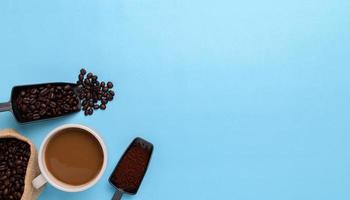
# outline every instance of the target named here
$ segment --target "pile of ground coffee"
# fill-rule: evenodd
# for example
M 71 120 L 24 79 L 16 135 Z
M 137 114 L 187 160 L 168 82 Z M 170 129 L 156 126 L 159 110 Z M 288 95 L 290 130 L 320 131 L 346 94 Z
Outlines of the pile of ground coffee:
M 24 189 L 24 184 L 26 172 L 27 167 L 30 155 L 31 155 L 30 148 L 29 144 L 20 140 L 11 138 L 2 138 L 0 141 L 0 199 L 13 200 L 20 200 L 22 196 Z
M 148 164 L 152 151 L 149 147 L 142 145 L 141 142 L 134 142 L 123 156 L 119 162 L 118 165 L 112 174 L 110 180 L 116 187 L 125 191 L 132 194 L 136 193 L 140 185 L 147 168 Z

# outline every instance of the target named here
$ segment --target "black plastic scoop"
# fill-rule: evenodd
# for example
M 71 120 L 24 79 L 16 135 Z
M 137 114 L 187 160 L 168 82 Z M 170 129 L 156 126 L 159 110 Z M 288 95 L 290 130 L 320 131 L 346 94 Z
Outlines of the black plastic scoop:
M 149 163 L 153 150 L 153 145 L 149 142 L 139 137 L 134 139 L 122 156 L 110 177 L 109 181 L 117 190 L 113 196 L 112 200 L 120 200 L 123 193 L 126 193 L 134 196 L 137 192 L 143 179 L 148 167 Z
M 9 102 L 4 103 L 0 103 L 0 112 L 8 111 L 12 112 L 16 120 L 21 123 L 54 118 L 66 115 L 80 111 L 80 103 L 77 92 L 76 88 L 76 84 L 72 83 L 60 82 L 55 82 L 53 83 L 45 83 L 29 85 L 16 86 L 12 88 L 11 97 Z M 71 106 L 74 104 L 76 106 Z

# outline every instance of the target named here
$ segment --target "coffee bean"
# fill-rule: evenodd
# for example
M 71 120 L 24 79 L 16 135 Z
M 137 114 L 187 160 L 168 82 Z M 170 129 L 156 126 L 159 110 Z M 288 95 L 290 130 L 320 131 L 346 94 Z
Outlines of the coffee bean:
M 86 73 L 86 71 L 83 67 L 80 71 L 81 76 L 82 75 L 85 75 Z
M 40 95 L 43 96 L 48 95 L 46 94 L 50 91 L 49 90 L 48 88 L 43 88 L 45 89 L 41 90 Z
M 108 81 L 107 86 L 109 89 L 113 88 L 113 83 L 112 82 L 109 82 Z
M 103 104 L 107 104 L 109 102 L 105 99 L 102 99 L 101 102 Z
M 87 74 L 87 78 L 92 78 L 93 74 L 91 72 Z
M 89 106 L 88 113 L 90 115 L 94 114 L 93 113 L 93 109 L 90 107 Z
M 57 106 L 56 102 L 52 101 L 49 103 L 52 108 L 55 108 Z
M 106 105 L 105 104 L 101 104 L 100 107 L 101 110 L 105 110 L 106 109 Z
M 39 113 L 40 116 L 44 116 L 46 114 L 46 110 L 41 110 Z
M 84 75 L 83 74 L 79 74 L 78 79 L 80 81 L 82 81 L 84 79 Z
M 84 82 L 85 85 L 90 85 L 90 80 L 89 79 L 85 79 Z
M 107 98 L 108 101 L 112 101 L 113 100 L 113 96 L 112 95 L 108 95 Z
M 20 140 L 15 139 L 11 138 L 2 138 L 0 141 L 0 199 L 5 199 L 3 200 L 9 199 L 20 200 L 22 196 L 24 189 L 24 180 L 30 154 L 30 147 L 27 143 Z
M 31 90 L 31 94 L 37 94 L 38 93 L 38 89 L 34 88 Z
M 64 90 L 66 91 L 70 91 L 71 90 L 71 86 L 70 85 L 66 85 L 65 87 L 64 85 Z
M 105 87 L 105 82 L 103 80 L 100 84 L 100 87 Z
M 113 90 L 110 90 L 109 93 L 110 95 L 114 96 L 115 94 Z
M 98 104 L 94 104 L 94 109 L 99 109 L 99 105 Z

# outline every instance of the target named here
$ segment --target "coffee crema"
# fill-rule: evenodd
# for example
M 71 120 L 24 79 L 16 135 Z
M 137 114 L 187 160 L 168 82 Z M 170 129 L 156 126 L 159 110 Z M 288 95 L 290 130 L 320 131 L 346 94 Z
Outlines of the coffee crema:
M 98 140 L 92 134 L 85 130 L 78 128 L 67 128 L 56 133 L 49 141 L 46 147 L 45 154 L 45 160 L 48 171 L 57 179 L 62 182 L 71 185 L 82 185 L 90 182 L 97 176 L 101 169 L 104 161 L 104 156 L 102 148 Z

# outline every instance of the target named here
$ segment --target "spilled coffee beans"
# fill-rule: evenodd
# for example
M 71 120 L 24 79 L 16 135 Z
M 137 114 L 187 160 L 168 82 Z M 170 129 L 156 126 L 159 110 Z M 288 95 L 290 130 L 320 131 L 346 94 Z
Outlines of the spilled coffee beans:
M 97 76 L 90 72 L 88 73 L 84 68 L 80 70 L 80 74 L 78 76 L 78 82 L 77 80 L 78 88 L 79 98 L 81 101 L 82 110 L 83 110 L 85 115 L 92 115 L 94 111 L 98 109 L 105 110 L 107 106 L 106 106 L 108 102 L 113 100 L 115 94 L 113 90 L 112 91 L 113 86 L 113 82 L 109 82 L 105 83 L 104 81 L 99 82 L 98 80 L 98 76 Z
M 87 73 L 85 69 L 81 69 L 78 78 L 77 84 L 50 84 L 35 86 L 29 88 L 25 88 L 19 91 L 15 98 L 16 107 L 21 118 L 25 121 L 32 121 L 51 118 L 60 116 L 74 112 L 80 111 L 82 109 L 85 115 L 92 115 L 94 111 L 98 109 L 105 110 L 107 107 L 107 103 L 113 100 L 115 93 L 112 89 L 114 84 L 111 82 L 98 81 L 98 77 L 91 72 Z
M 24 183 L 26 171 L 29 159 L 31 153 L 29 144 L 20 140 L 11 138 L 0 139 L 0 199 L 7 200 L 20 200 L 22 196 L 24 189 Z
M 22 118 L 26 120 L 35 120 L 54 117 L 73 112 L 80 110 L 79 105 L 80 103 L 77 94 L 74 93 L 74 88 L 70 85 L 52 85 L 48 84 L 37 88 L 30 88 L 20 91 L 18 96 L 16 100 L 16 104 Z

